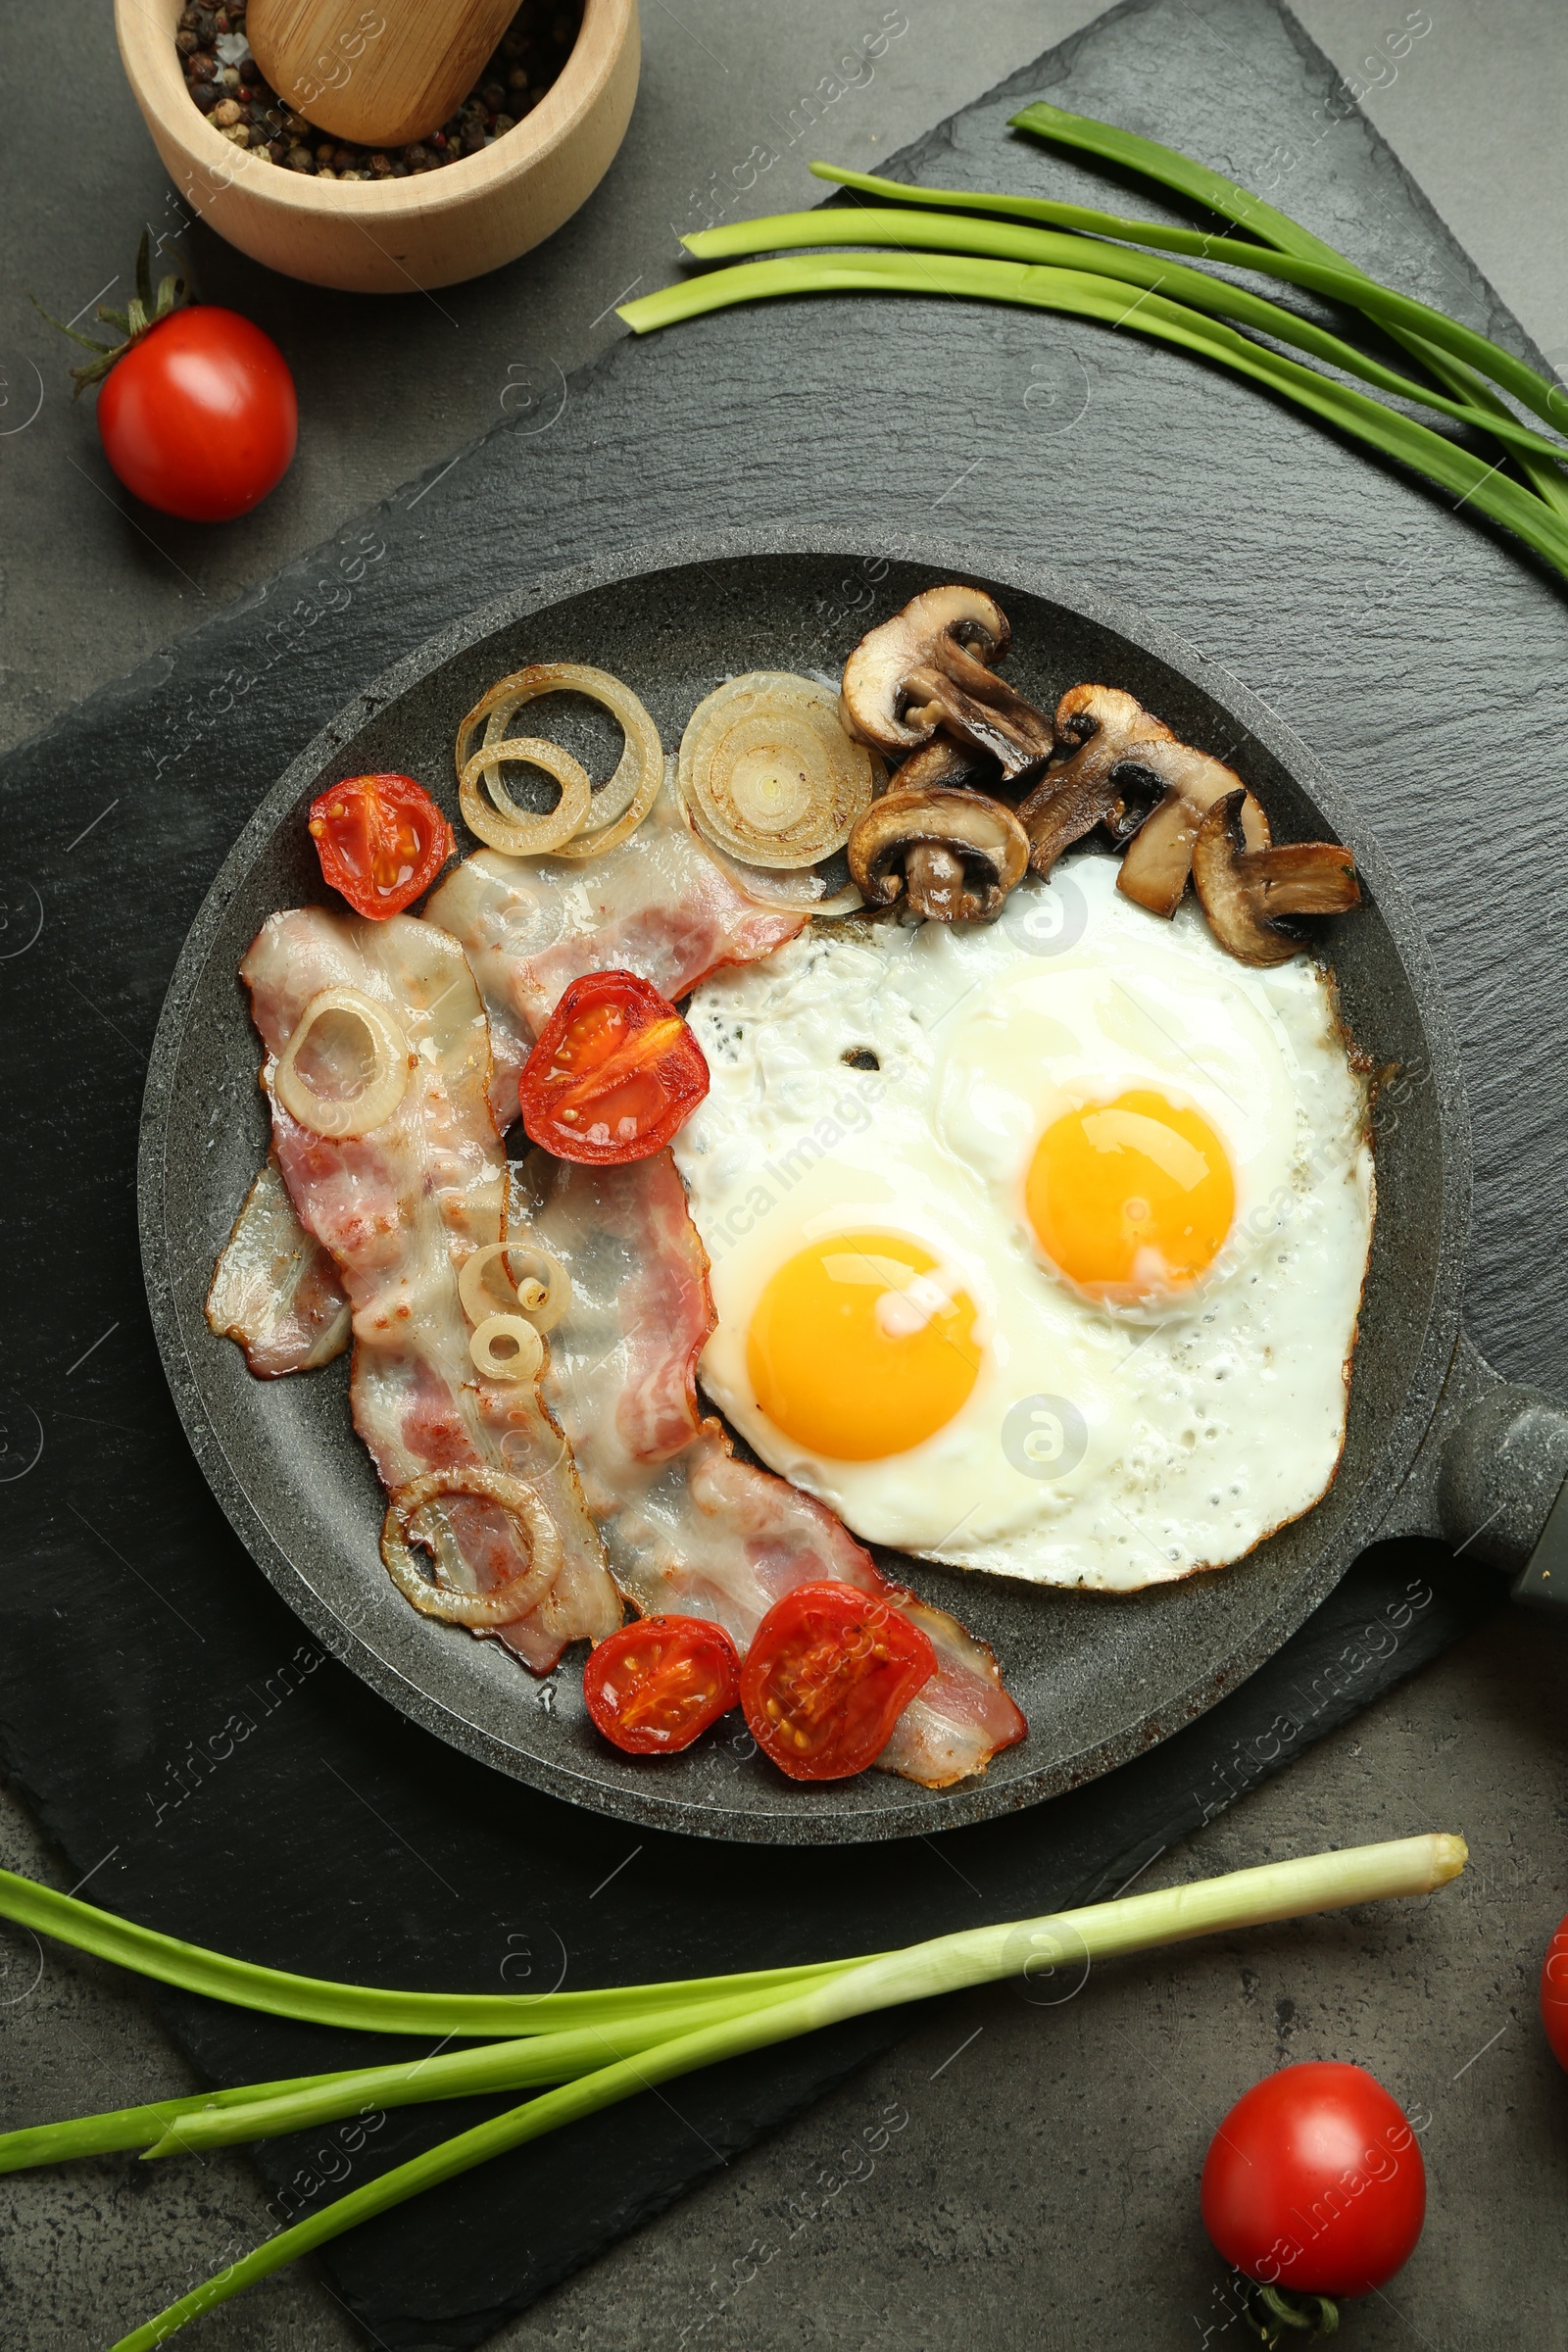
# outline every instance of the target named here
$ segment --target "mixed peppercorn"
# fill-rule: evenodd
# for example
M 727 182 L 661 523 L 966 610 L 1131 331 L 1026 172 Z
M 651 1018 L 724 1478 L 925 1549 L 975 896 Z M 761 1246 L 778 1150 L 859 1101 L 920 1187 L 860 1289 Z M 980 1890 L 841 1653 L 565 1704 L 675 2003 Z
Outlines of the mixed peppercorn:
M 245 37 L 246 0 L 225 0 L 225 5 L 183 7 L 175 35 L 188 89 L 196 105 L 230 142 L 294 172 L 326 179 L 353 181 L 416 176 L 481 151 L 510 130 L 537 105 L 557 78 L 575 43 L 581 20 L 581 0 L 525 0 L 473 89 L 450 121 L 420 140 L 394 150 L 370 150 L 322 132 L 267 86 Z

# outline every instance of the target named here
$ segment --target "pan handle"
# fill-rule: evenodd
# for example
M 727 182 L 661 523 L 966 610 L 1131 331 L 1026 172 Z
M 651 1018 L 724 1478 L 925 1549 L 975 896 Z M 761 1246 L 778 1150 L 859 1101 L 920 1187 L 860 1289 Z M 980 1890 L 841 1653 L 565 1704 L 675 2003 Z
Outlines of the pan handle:
M 1501 1380 L 1462 1333 L 1439 1408 L 1407 1486 L 1399 1531 L 1440 1535 L 1457 1554 L 1510 1575 L 1514 1599 L 1553 1614 L 1568 1628 L 1568 1409 L 1544 1393 Z

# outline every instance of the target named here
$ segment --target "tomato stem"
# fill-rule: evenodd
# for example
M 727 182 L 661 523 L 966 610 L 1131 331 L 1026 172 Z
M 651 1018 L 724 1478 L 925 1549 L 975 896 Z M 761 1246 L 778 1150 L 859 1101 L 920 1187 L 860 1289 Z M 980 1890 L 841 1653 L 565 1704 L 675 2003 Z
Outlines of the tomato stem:
M 1267 2347 L 1307 2346 L 1337 2334 L 1339 2323 L 1338 2305 L 1330 2298 L 1314 2293 L 1293 2294 L 1273 2284 L 1265 2284 L 1235 2273 L 1236 2294 L 1245 2325 Z
M 187 267 L 162 276 L 154 293 L 151 274 L 150 229 L 144 228 L 139 244 L 135 269 L 136 290 L 123 312 L 100 303 L 94 318 L 117 330 L 121 340 L 113 345 L 79 332 L 74 325 L 55 318 L 30 292 L 32 305 L 51 325 L 99 356 L 71 369 L 76 399 L 85 388 L 103 380 L 118 363 L 150 329 L 191 299 L 191 281 Z

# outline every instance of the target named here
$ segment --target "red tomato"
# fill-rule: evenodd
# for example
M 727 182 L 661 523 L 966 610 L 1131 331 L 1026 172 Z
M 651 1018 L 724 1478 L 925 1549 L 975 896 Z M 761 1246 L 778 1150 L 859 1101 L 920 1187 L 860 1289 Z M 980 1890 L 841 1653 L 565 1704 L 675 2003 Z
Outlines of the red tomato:
M 291 373 L 275 343 L 247 318 L 218 306 L 198 305 L 175 311 L 149 330 L 115 365 L 98 392 L 97 416 L 103 447 L 116 475 L 139 498 L 162 512 L 192 520 L 224 521 L 249 512 L 275 486 L 291 463 L 297 439 L 297 398 Z
M 1205 2228 L 1219 2253 L 1247 2277 L 1284 2290 L 1332 2296 L 1360 2294 L 1383 2285 L 1407 2260 L 1422 2232 L 1426 2199 L 1425 2168 L 1412 2129 L 1393 2097 L 1364 2069 L 1348 2063 L 1310 2062 L 1289 2066 L 1258 2082 L 1231 2109 L 1210 2145 L 1201 2177 L 1201 2210 Z
M 622 970 L 587 974 L 569 985 L 544 1027 L 519 1078 L 519 1104 L 527 1136 L 561 1158 L 612 1165 L 646 1156 L 663 1148 L 709 1090 L 710 1076 L 703 1053 L 675 1008 L 646 981 Z
M 747 1722 L 759 1744 L 790 1778 L 814 1781 L 845 1778 L 868 1768 L 885 1747 L 901 1712 L 936 1670 L 936 1654 L 928 1638 L 885 1599 L 845 1584 L 823 1581 L 794 1587 L 766 1615 L 753 1640 L 742 1670 L 741 1696 Z
M 1540 1981 L 1540 2004 L 1543 2023 L 1548 2042 L 1559 2064 L 1568 2070 L 1568 1917 L 1559 1923 L 1548 1944 Z
M 402 911 L 428 887 L 455 848 L 452 826 L 416 780 L 401 774 L 372 774 L 347 779 L 323 792 L 312 805 L 308 827 L 316 843 L 324 879 L 364 917 L 382 920 Z
M 604 1736 L 627 1753 L 665 1754 L 684 1749 L 738 1700 L 740 1662 L 733 1642 L 721 1627 L 702 1619 L 659 1615 L 622 1628 L 595 1646 L 584 1668 L 584 1692 L 590 1715 Z

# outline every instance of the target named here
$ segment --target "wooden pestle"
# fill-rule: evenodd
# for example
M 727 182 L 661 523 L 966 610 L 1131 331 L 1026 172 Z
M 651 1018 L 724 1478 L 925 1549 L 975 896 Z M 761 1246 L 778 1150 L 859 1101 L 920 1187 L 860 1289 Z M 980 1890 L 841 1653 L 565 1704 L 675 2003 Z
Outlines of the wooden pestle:
M 422 138 L 447 121 L 469 91 L 515 12 L 518 0 L 250 0 L 245 23 L 252 51 L 268 82 L 287 104 L 331 135 L 373 148 L 393 148 Z

